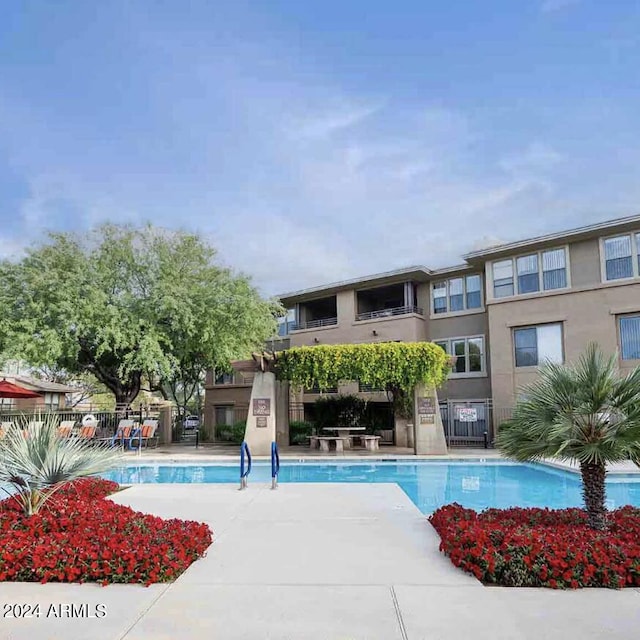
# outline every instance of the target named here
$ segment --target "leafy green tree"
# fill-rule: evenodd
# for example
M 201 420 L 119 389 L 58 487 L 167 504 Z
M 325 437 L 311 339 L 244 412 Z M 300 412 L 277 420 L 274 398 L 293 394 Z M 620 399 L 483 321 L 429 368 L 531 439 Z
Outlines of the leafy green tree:
M 497 436 L 497 445 L 504 454 L 519 461 L 533 461 L 545 458 L 556 458 L 576 462 L 579 466 L 582 479 L 584 500 L 590 524 L 594 529 L 604 529 L 606 525 L 605 488 L 606 464 L 630 459 L 640 465 L 640 367 L 622 378 L 617 371 L 617 356 L 605 357 L 596 345 L 590 345 L 574 366 L 547 363 L 541 370 L 537 380 L 524 389 L 525 399 L 517 403 L 512 418 L 502 425 Z
M 137 396 L 146 378 L 158 388 L 199 379 L 205 368 L 226 367 L 231 359 L 244 356 L 276 332 L 276 316 L 284 312 L 278 304 L 262 299 L 246 277 L 215 264 L 215 251 L 196 235 L 148 227 L 137 229 L 126 226 L 104 225 L 85 237 L 74 234 L 51 234 L 48 242 L 29 251 L 26 257 L 18 263 L 3 262 L 0 268 L 0 302 L 4 310 L 0 324 L 0 342 L 5 352 L 34 366 L 56 367 L 72 374 L 90 373 L 113 393 L 118 404 L 128 404 Z

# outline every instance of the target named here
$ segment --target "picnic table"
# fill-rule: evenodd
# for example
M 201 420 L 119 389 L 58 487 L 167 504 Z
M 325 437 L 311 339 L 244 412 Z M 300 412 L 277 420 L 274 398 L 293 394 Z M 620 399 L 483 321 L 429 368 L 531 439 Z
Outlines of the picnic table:
M 351 432 L 364 432 L 367 428 L 360 426 L 355 427 L 353 426 L 350 427 L 346 426 L 339 426 L 337 427 L 327 427 L 323 428 L 323 431 L 329 431 L 336 432 L 338 436 L 335 436 L 336 444 L 336 449 L 338 449 L 338 440 L 344 444 L 344 448 L 351 449 Z

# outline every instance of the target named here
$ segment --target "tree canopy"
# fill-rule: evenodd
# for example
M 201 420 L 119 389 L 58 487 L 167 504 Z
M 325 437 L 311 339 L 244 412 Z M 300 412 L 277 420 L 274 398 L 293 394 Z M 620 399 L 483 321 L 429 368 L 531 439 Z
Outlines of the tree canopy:
M 276 332 L 276 317 L 284 312 L 277 303 L 262 299 L 247 277 L 235 274 L 215 263 L 215 250 L 195 235 L 183 232 L 170 232 L 149 226 L 141 229 L 126 226 L 104 225 L 85 237 L 69 233 L 51 233 L 47 242 L 28 251 L 24 259 L 16 263 L 5 261 L 0 265 L 0 302 L 4 311 L 0 324 L 0 345 L 6 354 L 20 358 L 34 366 L 55 366 L 73 373 L 91 373 L 113 393 L 118 403 L 129 403 L 137 396 L 145 377 L 160 386 L 199 378 L 205 368 L 227 368 L 231 359 L 243 357 Z
M 451 359 L 442 348 L 430 342 L 401 343 L 388 342 L 384 343 L 333 345 L 324 345 L 291 348 L 280 354 L 277 363 L 277 376 L 289 380 L 293 385 L 309 388 L 316 386 L 322 389 L 336 386 L 341 382 L 355 380 L 373 387 L 410 394 L 418 383 L 423 383 L 429 386 L 440 386 L 446 379 L 451 369 Z

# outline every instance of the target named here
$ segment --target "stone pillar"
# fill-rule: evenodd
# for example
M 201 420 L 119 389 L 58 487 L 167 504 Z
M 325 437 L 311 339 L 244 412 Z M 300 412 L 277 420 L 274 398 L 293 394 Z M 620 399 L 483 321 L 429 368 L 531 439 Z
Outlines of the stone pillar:
M 416 454 L 423 454 L 440 455 L 448 453 L 443 425 L 440 413 L 436 388 L 427 389 L 424 384 L 416 385 L 414 393 L 414 425 L 415 441 L 414 446 Z
M 271 444 L 276 438 L 276 383 L 275 374 L 268 372 L 257 372 L 254 378 L 245 431 L 245 439 L 253 456 L 270 456 L 271 450 Z
M 290 393 L 289 388 L 290 384 L 286 381 L 276 381 L 276 441 L 279 447 L 289 445 L 289 397 Z
M 396 417 L 394 426 L 395 428 L 395 442 L 396 446 L 401 447 L 407 447 L 411 446 L 408 439 L 407 424 L 408 422 L 406 418 Z
M 172 440 L 172 405 L 165 405 L 160 408 L 159 413 L 159 422 L 158 426 L 159 432 L 159 438 L 158 443 L 164 445 L 171 444 Z

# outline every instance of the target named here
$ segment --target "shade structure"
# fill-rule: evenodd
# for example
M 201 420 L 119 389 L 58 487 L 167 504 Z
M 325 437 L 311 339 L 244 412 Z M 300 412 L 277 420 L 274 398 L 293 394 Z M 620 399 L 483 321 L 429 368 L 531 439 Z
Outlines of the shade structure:
M 5 380 L 0 380 L 0 398 L 35 398 L 40 396 L 41 394 L 25 388 Z

